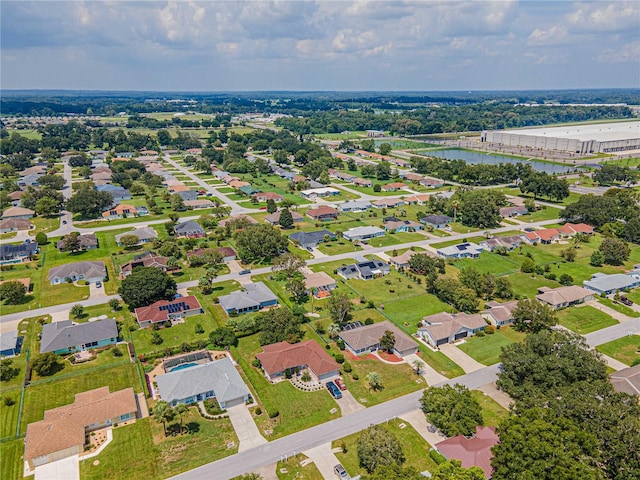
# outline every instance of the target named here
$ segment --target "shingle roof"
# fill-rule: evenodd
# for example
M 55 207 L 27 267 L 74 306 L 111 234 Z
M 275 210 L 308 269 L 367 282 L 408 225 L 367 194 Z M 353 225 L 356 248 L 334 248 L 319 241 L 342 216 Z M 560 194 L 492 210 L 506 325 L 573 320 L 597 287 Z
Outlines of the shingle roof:
M 640 395 L 640 365 L 634 366 L 620 370 L 610 375 L 611 382 L 616 391 L 627 393 L 634 395 Z
M 327 285 L 336 285 L 336 280 L 325 272 L 313 272 L 315 273 L 305 274 L 305 285 L 306 289 L 328 286 Z
M 334 208 L 329 206 L 323 205 L 318 206 L 320 207 L 309 209 L 307 210 L 306 214 L 313 217 L 318 217 L 324 215 L 337 215 L 340 213 Z
M 0 333 L 0 351 L 12 349 L 16 347 L 18 336 L 18 331 L 10 331 L 8 332 Z
M 380 339 L 387 330 L 393 332 L 395 339 L 394 349 L 401 351 L 419 346 L 419 345 L 403 332 L 388 321 L 384 321 L 378 323 L 344 331 L 339 334 L 343 341 L 351 346 L 355 350 L 359 350 L 370 347 L 379 343 Z
M 467 438 L 462 435 L 454 436 L 434 445 L 447 459 L 459 459 L 462 463 L 462 467 L 467 468 L 475 466 L 482 468 L 486 478 L 490 478 L 493 471 L 491 464 L 492 455 L 491 448 L 499 442 L 499 438 L 495 433 L 495 427 L 487 427 L 477 426 L 475 436 L 471 438 Z
M 67 264 L 57 267 L 52 268 L 49 270 L 48 279 L 73 277 L 78 275 L 82 275 L 86 278 L 105 277 L 107 276 L 106 268 L 103 262 L 99 261 L 86 261 L 82 262 L 78 262 Z
M 4 219 L 13 217 L 29 215 L 33 216 L 35 213 L 35 211 L 27 208 L 19 207 L 9 207 L 3 212 L 2 217 Z
M 77 237 L 80 243 L 80 247 L 84 247 L 87 248 L 97 246 L 98 242 L 97 238 L 95 234 L 82 234 Z M 58 249 L 63 249 L 66 243 L 65 236 L 58 241 L 56 245 Z
M 188 221 L 184 222 L 177 225 L 174 228 L 175 233 L 184 233 L 195 232 L 204 234 L 204 230 L 200 224 L 193 220 Z
M 226 357 L 222 359 L 156 376 L 156 380 L 161 398 L 168 402 L 185 399 L 213 390 L 217 398 L 221 403 L 249 395 L 249 391 L 230 359 Z
M 185 296 L 170 301 L 164 300 L 159 300 L 148 306 L 136 308 L 134 312 L 139 323 L 151 321 L 153 323 L 167 321 L 171 310 L 175 313 L 201 309 L 202 308 L 195 296 Z
M 313 371 L 315 375 L 320 376 L 340 369 L 340 365 L 332 359 L 320 345 L 313 340 L 308 340 L 303 342 L 292 344 L 283 341 L 275 344 L 267 345 L 263 347 L 263 352 L 255 355 L 260 361 L 264 370 L 270 375 L 280 372 L 290 368 L 306 365 Z
M 158 236 L 157 232 L 151 227 L 141 227 L 133 230 L 116 235 L 115 238 L 116 242 L 120 242 L 121 238 L 126 235 L 132 235 L 136 236 L 140 240 L 148 240 L 157 238 Z
M 451 217 L 444 215 L 428 215 L 419 219 L 423 223 L 428 223 L 434 225 L 438 225 L 445 224 L 451 222 Z
M 40 353 L 45 353 L 80 346 L 92 342 L 118 337 L 118 332 L 117 325 L 114 319 L 106 319 L 73 325 L 71 320 L 67 320 L 43 325 L 41 340 Z
M 279 223 L 280 215 L 281 217 L 282 210 L 278 210 L 278 211 L 268 215 L 265 217 L 265 221 L 274 224 Z M 294 222 L 303 220 L 304 217 L 298 213 L 294 211 L 290 211 L 292 218 Z
M 276 300 L 278 299 L 269 288 L 262 282 L 245 284 L 243 291 L 236 291 L 224 296 L 219 297 L 219 303 L 226 311 L 239 310 L 247 308 L 251 308 L 265 302 Z
M 427 331 L 432 338 L 437 341 L 443 339 L 451 337 L 452 334 L 463 328 L 473 330 L 486 326 L 487 324 L 483 317 L 478 314 L 469 315 L 465 313 L 453 314 L 445 312 L 431 315 L 423 318 L 424 327 L 420 327 L 418 331 Z
M 324 240 L 324 236 L 328 234 L 331 239 L 335 239 L 335 234 L 327 230 L 319 230 L 321 231 L 308 232 L 304 232 L 300 231 L 289 235 L 292 241 L 297 241 L 299 244 L 304 245 L 315 243 L 315 244 L 320 243 Z
M 581 287 L 579 286 L 573 285 L 571 286 L 565 286 L 552 289 L 542 287 L 539 291 L 543 292 L 535 296 L 537 299 L 553 306 L 568 303 L 572 303 L 594 295 L 594 292 Z

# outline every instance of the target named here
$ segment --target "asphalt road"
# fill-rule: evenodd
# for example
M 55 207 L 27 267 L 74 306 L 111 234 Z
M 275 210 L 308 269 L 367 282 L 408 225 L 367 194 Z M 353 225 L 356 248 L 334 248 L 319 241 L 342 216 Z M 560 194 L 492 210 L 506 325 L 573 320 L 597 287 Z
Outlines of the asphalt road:
M 266 444 L 202 466 L 171 478 L 178 480 L 229 479 L 242 474 L 253 471 L 262 466 L 272 464 L 280 460 L 282 456 L 298 453 L 359 431 L 372 424 L 379 424 L 414 410 L 419 407 L 419 400 L 423 391 L 418 391 L 399 398 L 353 413 L 349 415 L 270 442 Z M 439 384 L 436 386 L 451 385 L 458 383 L 463 384 L 472 389 L 495 381 L 499 370 L 499 365 L 495 365 Z
M 630 320 L 584 335 L 588 345 L 593 348 L 598 346 L 628 335 L 640 334 L 640 318 L 635 318 Z

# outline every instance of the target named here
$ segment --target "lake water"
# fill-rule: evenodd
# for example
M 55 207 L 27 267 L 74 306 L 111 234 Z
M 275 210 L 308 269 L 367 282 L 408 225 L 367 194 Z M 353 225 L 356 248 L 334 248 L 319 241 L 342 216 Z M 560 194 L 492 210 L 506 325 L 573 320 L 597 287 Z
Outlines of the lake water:
M 534 170 L 549 173 L 549 174 L 570 172 L 574 170 L 574 166 L 545 163 L 533 160 L 527 161 L 499 155 L 488 155 L 484 153 L 454 149 L 444 149 L 423 152 L 421 154 L 451 160 L 461 159 L 470 164 L 478 164 L 482 163 L 487 164 L 512 163 L 529 163 Z

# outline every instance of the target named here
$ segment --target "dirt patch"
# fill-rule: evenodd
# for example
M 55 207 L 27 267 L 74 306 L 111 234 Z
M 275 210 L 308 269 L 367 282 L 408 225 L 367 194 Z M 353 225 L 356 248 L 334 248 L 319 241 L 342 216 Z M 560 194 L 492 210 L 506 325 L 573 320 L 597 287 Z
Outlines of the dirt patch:
M 350 352 L 345 350 L 344 353 L 345 358 L 351 361 L 375 360 L 379 360 L 372 354 L 361 355 L 357 356 Z
M 398 363 L 402 363 L 403 359 L 394 354 L 391 354 L 387 352 L 383 351 L 379 351 L 378 354 L 383 360 L 390 362 Z

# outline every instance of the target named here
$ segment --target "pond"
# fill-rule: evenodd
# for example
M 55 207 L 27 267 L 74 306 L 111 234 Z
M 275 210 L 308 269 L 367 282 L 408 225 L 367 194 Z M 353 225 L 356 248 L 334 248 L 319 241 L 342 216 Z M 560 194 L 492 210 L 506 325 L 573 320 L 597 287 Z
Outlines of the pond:
M 488 154 L 480 152 L 462 150 L 458 149 L 443 149 L 424 152 L 420 152 L 424 155 L 432 156 L 450 160 L 455 160 L 460 159 L 470 164 L 478 164 L 482 163 L 487 164 L 512 163 L 529 163 L 534 170 L 544 172 L 551 174 L 556 173 L 565 173 L 575 171 L 573 166 L 548 163 L 532 160 L 523 160 L 505 156 L 493 154 Z

